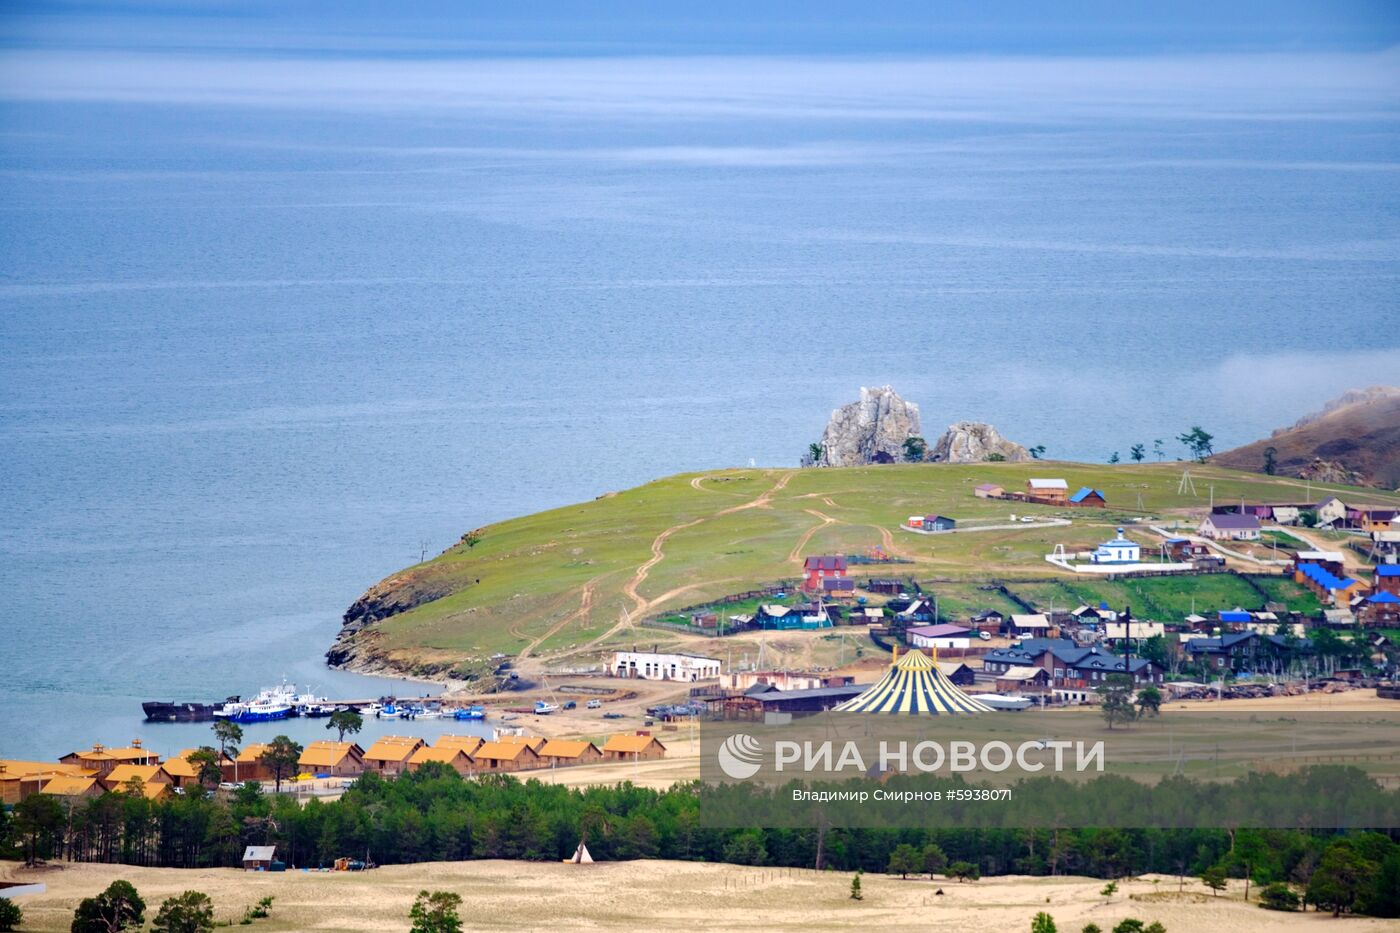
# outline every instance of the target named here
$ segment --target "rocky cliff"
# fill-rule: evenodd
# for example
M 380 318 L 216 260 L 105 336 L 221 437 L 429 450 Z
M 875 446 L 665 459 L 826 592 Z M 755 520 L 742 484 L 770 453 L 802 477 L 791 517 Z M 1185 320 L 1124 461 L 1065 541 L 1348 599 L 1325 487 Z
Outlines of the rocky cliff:
M 1030 453 L 1024 446 L 1003 438 L 993 426 L 985 423 L 964 421 L 953 424 L 937 441 L 929 453 L 929 459 L 940 462 L 953 463 L 974 463 L 986 461 L 996 455 L 1007 461 L 1019 462 L 1032 459 Z
M 823 465 L 840 467 L 863 465 L 878 462 L 897 462 L 903 459 L 903 444 L 909 437 L 919 435 L 921 431 L 918 405 L 904 400 L 889 386 L 874 388 L 861 387 L 859 401 L 840 407 L 833 412 L 821 440 Z
M 1305 477 L 1318 481 L 1400 488 L 1400 387 L 1374 386 L 1367 389 L 1348 392 L 1290 426 L 1276 430 L 1268 438 L 1218 454 L 1211 461 L 1235 469 L 1265 472 L 1268 462 L 1279 475 Z

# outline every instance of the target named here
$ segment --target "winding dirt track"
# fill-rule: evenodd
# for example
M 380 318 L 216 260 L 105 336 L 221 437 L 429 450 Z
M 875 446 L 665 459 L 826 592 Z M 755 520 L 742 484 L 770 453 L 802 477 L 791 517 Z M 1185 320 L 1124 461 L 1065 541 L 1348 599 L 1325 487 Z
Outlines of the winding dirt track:
M 816 532 L 830 524 L 837 523 L 837 520 L 814 509 L 805 509 L 804 511 L 820 519 L 820 524 L 815 525 L 805 531 L 799 538 L 788 555 L 788 561 L 800 566 L 803 561 L 801 553 Z
M 604 578 L 606 574 L 591 579 L 582 586 L 579 608 L 566 616 L 541 635 L 533 640 L 518 654 L 517 659 L 522 661 L 529 657 L 539 646 L 559 632 L 570 623 L 587 615 L 592 605 L 593 594 L 598 582 Z
M 633 575 L 622 587 L 622 593 L 632 601 L 634 611 L 642 613 L 677 591 L 659 597 L 655 600 L 648 600 L 639 593 L 639 588 L 645 581 L 651 570 L 665 558 L 664 547 L 667 540 L 676 533 L 710 520 L 754 508 L 769 508 L 774 495 L 786 488 L 796 471 L 788 471 L 782 475 L 771 488 L 753 500 L 720 510 L 712 514 L 670 527 L 659 533 L 653 540 L 650 547 L 651 557 L 637 568 Z M 591 648 L 603 642 L 631 624 L 630 615 L 624 610 L 622 617 L 606 631 L 588 643 L 584 648 Z M 692 488 L 703 489 L 699 484 L 700 476 L 691 481 Z M 680 591 L 691 588 L 685 586 Z

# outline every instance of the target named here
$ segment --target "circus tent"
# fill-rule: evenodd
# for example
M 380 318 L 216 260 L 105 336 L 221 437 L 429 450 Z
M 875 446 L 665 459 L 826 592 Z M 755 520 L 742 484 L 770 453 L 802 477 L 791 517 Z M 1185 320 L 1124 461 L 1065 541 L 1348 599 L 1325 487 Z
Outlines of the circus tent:
M 942 715 L 990 712 L 992 708 L 967 695 L 940 670 L 934 660 L 920 652 L 912 651 L 894 660 L 885 676 L 858 696 L 834 707 L 835 711 L 925 715 Z

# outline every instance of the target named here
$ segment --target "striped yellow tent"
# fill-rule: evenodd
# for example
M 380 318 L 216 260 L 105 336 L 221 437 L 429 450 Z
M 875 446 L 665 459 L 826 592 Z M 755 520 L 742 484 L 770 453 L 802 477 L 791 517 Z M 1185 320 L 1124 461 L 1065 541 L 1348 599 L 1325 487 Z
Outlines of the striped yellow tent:
M 857 696 L 833 708 L 838 711 L 873 713 L 942 715 L 988 712 L 991 708 L 969 696 L 949 680 L 929 657 L 914 650 L 899 658 L 896 653 L 887 675 Z

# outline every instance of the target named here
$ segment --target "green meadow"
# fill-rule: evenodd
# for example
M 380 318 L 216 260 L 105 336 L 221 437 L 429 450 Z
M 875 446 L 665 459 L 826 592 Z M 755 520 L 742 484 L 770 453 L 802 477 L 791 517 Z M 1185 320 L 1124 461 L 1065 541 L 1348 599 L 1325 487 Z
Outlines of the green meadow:
M 487 526 L 474 546 L 464 544 L 394 575 L 375 588 L 392 598 L 431 599 L 367 629 L 375 654 L 409 670 L 416 666 L 479 668 L 496 652 L 562 656 L 654 636 L 639 636 L 634 623 L 760 585 L 799 578 L 803 556 L 826 553 L 895 555 L 909 562 L 853 568 L 853 575 L 911 577 L 937 591 L 943 616 L 956 617 L 985 608 L 1016 611 L 1015 601 L 985 586 L 1003 581 L 1015 595 L 1040 607 L 1130 603 L 1137 614 L 1172 620 L 1192 612 L 1279 602 L 1304 611 L 1317 608 L 1310 594 L 1285 579 L 1243 579 L 1230 574 L 1103 581 L 1060 572 L 1043 559 L 1058 543 L 1073 551 L 1094 547 L 1122 523 L 1142 543 L 1160 541 L 1139 520 L 1191 527 L 1212 501 L 1298 502 L 1334 494 L 1348 501 L 1400 505 L 1400 495 L 1245 473 L 1180 462 L 1104 465 L 1042 461 L 1025 464 L 899 465 L 844 469 L 741 469 L 677 475 L 585 502 Z M 973 488 L 988 481 L 1021 491 L 1030 476 L 1057 477 L 1104 492 L 1109 509 L 1075 509 L 975 498 Z M 935 512 L 953 516 L 961 525 L 1009 522 L 1011 516 L 1067 517 L 1071 526 L 1034 526 L 933 536 L 911 534 L 898 528 L 909 516 Z M 1195 492 L 1180 490 L 1184 469 L 1189 469 Z M 1272 557 L 1270 541 L 1256 545 L 1260 557 Z

